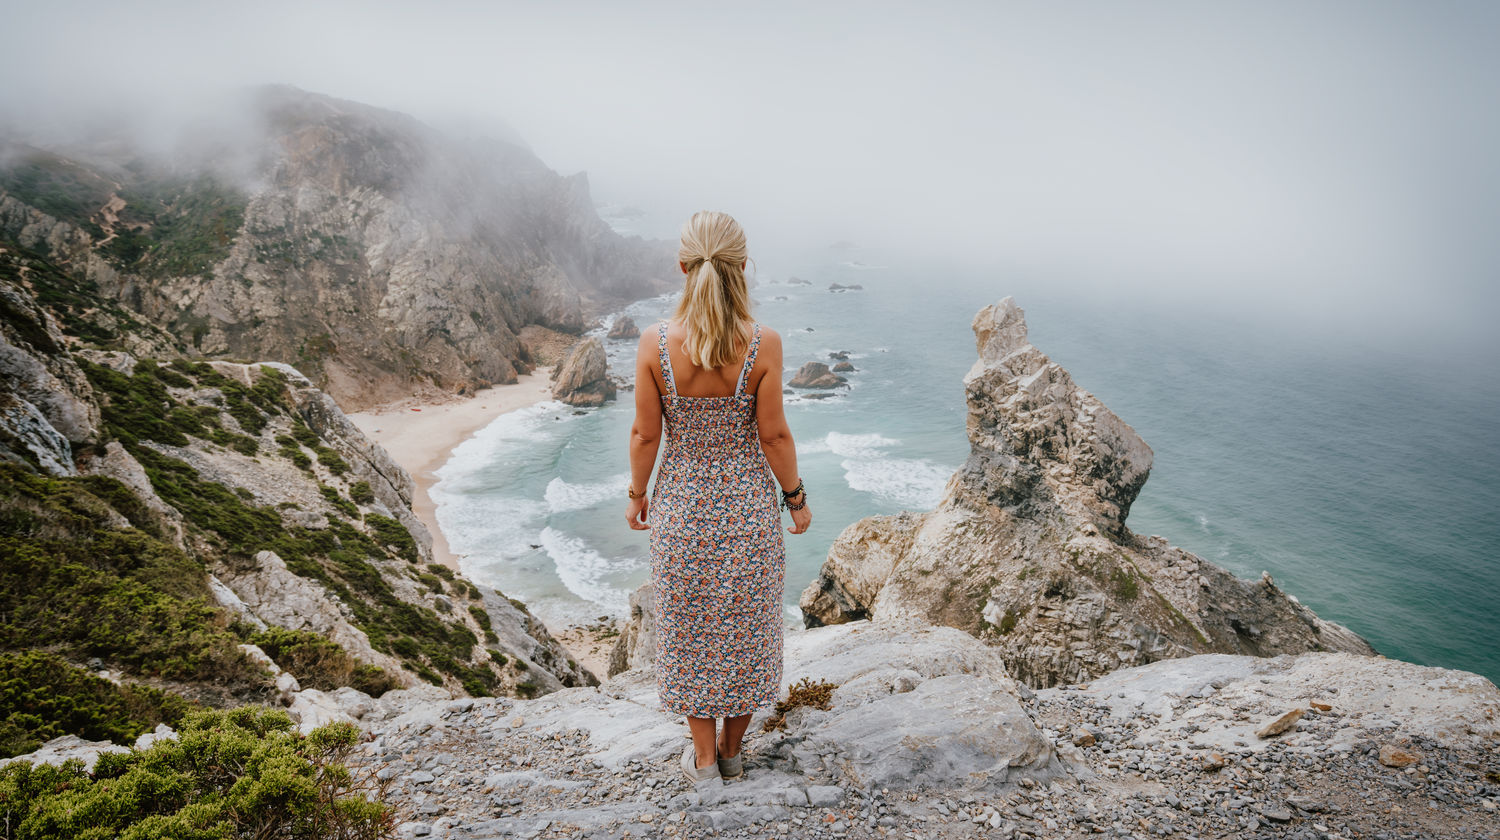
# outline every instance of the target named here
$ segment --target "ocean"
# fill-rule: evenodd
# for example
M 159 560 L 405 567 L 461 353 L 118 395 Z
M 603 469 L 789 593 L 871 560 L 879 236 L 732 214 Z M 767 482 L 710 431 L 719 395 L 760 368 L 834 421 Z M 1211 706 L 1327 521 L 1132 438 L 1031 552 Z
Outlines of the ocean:
M 962 378 L 976 357 L 970 321 L 978 309 L 1011 293 L 1026 312 L 1031 341 L 1141 434 L 1154 451 L 1154 466 L 1126 524 L 1138 533 L 1157 534 L 1247 579 L 1265 572 L 1324 618 L 1347 625 L 1389 657 L 1476 672 L 1500 682 L 1497 609 L 1500 579 L 1500 381 L 1485 358 L 1439 359 L 1348 342 L 1281 324 L 1081 296 L 976 276 L 934 285 L 924 268 L 832 250 L 756 266 L 755 317 L 783 334 L 787 379 L 801 363 L 846 350 L 855 368 L 848 390 L 828 400 L 789 397 L 786 408 L 814 513 L 809 533 L 787 536 L 787 626 L 801 626 L 797 601 L 840 531 L 863 516 L 932 508 L 968 451 Z M 649 574 L 647 534 L 625 526 L 626 448 L 633 412 L 631 391 L 594 411 L 548 402 L 502 416 L 455 449 L 432 490 L 439 523 L 466 574 L 527 604 L 554 628 L 625 613 L 631 591 Z M 673 308 L 675 294 L 635 303 L 623 311 L 645 329 Z M 631 375 L 635 340 L 606 341 L 612 371 Z M 830 292 L 832 283 L 864 287 Z

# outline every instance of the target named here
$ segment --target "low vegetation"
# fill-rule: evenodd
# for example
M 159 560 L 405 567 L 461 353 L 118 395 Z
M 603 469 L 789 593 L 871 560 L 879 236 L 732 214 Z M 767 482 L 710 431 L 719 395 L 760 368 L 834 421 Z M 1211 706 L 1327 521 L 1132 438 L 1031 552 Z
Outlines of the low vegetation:
M 13 464 L 0 462 L 0 635 L 0 652 L 43 648 L 80 662 L 96 656 L 143 676 L 221 684 L 235 690 L 253 692 L 269 685 L 263 671 L 236 647 L 242 638 L 229 614 L 213 605 L 202 565 L 153 533 L 155 526 L 139 503 L 114 508 L 110 501 L 136 498 L 118 482 L 104 477 L 53 478 L 36 475 Z M 116 529 L 102 526 L 113 510 L 128 517 L 136 527 Z
M 179 696 L 145 685 L 112 683 L 49 652 L 32 650 L 0 653 L 0 758 L 33 752 L 44 742 L 69 733 L 90 740 L 107 740 L 120 744 L 131 744 L 141 733 L 153 730 L 159 722 L 175 727 L 194 704 Z
M 445 619 L 432 609 L 403 601 L 374 564 L 397 559 L 415 565 L 421 558 L 415 540 L 405 526 L 393 518 L 371 512 L 361 518 L 369 533 L 359 528 L 360 510 L 334 487 L 320 484 L 321 495 L 345 518 L 330 514 L 328 528 L 287 527 L 275 505 L 260 505 L 220 483 L 205 480 L 192 466 L 147 444 L 148 440 L 182 447 L 194 433 L 171 389 L 214 387 L 224 394 L 225 409 L 243 430 L 257 435 L 278 415 L 289 418 L 291 429 L 275 438 L 283 453 L 300 453 L 303 467 L 312 469 L 302 448 L 319 453 L 319 462 L 335 473 L 349 468 L 300 417 L 287 400 L 285 373 L 265 365 L 252 388 L 219 373 L 205 362 L 176 361 L 165 367 L 143 358 L 129 376 L 100 365 L 83 362 L 84 370 L 99 392 L 107 396 L 102 407 L 105 426 L 140 461 L 159 496 L 180 511 L 199 536 L 230 557 L 249 557 L 266 548 L 278 554 L 295 574 L 319 581 L 352 609 L 355 625 L 365 632 L 375 650 L 398 657 L 421 678 L 438 685 L 447 673 L 477 697 L 493 694 L 502 681 L 487 663 L 469 664 L 479 639 L 465 624 Z M 427 572 L 441 592 L 442 579 Z
M 785 729 L 787 714 L 796 708 L 804 706 L 824 710 L 830 709 L 833 691 L 837 688 L 836 684 L 821 680 L 815 682 L 808 677 L 804 677 L 789 687 L 787 699 L 777 702 L 775 711 L 763 724 L 764 731 L 771 731 L 775 729 Z
M 296 676 L 301 687 L 330 691 L 346 685 L 376 697 L 399 686 L 399 682 L 386 670 L 374 665 L 359 662 L 340 645 L 316 632 L 272 627 L 253 635 L 249 640 L 267 653 L 278 666 Z
M 384 787 L 376 780 L 354 777 L 345 763 L 358 742 L 359 730 L 351 723 L 334 723 L 299 736 L 285 711 L 249 706 L 226 711 L 205 709 L 185 716 L 175 739 L 160 739 L 148 749 L 100 755 L 91 774 L 77 758 L 58 766 L 17 762 L 0 769 L 0 840 L 40 840 L 54 838 L 113 840 L 281 838 L 288 840 L 379 840 L 394 837 L 395 814 L 379 800 Z

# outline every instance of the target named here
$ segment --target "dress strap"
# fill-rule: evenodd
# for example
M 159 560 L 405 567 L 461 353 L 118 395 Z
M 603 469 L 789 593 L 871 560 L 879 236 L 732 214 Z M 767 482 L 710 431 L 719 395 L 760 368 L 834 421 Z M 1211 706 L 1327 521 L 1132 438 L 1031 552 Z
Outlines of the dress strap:
M 749 372 L 753 366 L 756 358 L 761 335 L 761 327 L 757 322 L 753 327 L 752 336 L 746 358 L 737 382 L 735 392 L 736 396 L 742 395 L 744 384 Z
M 658 346 L 661 369 L 666 388 L 667 395 L 673 397 L 677 396 L 667 343 L 667 322 L 663 321 L 660 325 Z

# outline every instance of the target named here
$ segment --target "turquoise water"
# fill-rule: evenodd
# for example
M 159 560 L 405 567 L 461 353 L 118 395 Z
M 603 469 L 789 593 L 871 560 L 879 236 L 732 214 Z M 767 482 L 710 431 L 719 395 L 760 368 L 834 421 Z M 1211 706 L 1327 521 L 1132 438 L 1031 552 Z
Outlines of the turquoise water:
M 1140 433 L 1156 452 L 1152 473 L 1127 522 L 1134 531 L 1161 536 L 1248 579 L 1265 571 L 1323 617 L 1348 625 L 1390 657 L 1500 676 L 1495 599 L 1500 593 L 1500 414 L 1500 384 L 1485 358 L 1437 360 L 1311 337 L 1286 327 L 1093 300 L 997 281 L 951 278 L 936 286 L 920 270 L 858 265 L 835 251 L 759 266 L 756 317 L 785 336 L 787 376 L 803 362 L 846 349 L 857 369 L 844 395 L 824 401 L 789 398 L 787 410 L 815 515 L 808 534 L 788 536 L 787 623 L 800 624 L 796 603 L 840 530 L 865 515 L 930 509 L 967 453 L 962 378 L 975 357 L 970 321 L 979 308 L 1011 293 L 1026 311 L 1031 340 Z M 551 402 L 505 416 L 456 449 L 433 490 L 439 522 L 468 574 L 528 602 L 552 625 L 623 613 L 628 592 L 648 576 L 647 536 L 625 526 L 626 444 L 633 411 L 630 392 L 617 403 L 585 413 Z M 626 311 L 644 326 L 671 309 L 671 298 L 637 302 Z M 615 370 L 632 370 L 634 340 L 607 343 Z M 861 291 L 830 293 L 831 282 L 864 285 Z M 813 285 L 789 285 L 794 275 Z

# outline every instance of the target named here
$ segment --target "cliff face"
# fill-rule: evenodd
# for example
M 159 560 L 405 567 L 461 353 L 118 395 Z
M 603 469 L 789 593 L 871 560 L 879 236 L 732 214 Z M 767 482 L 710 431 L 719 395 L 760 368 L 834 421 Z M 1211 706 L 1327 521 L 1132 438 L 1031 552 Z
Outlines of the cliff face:
M 1128 511 L 1150 472 L 1152 451 L 1136 433 L 1027 340 L 1024 313 L 1008 298 L 979 312 L 974 321 L 979 358 L 965 378 L 971 456 L 949 482 L 944 499 L 933 512 L 867 518 L 851 525 L 836 540 L 818 578 L 802 593 L 801 606 L 808 626 L 866 618 L 913 617 L 962 629 L 999 648 L 1015 677 L 1037 687 L 1087 680 L 1119 668 L 1198 653 L 1237 653 L 1265 656 L 1306 651 L 1374 652 L 1368 643 L 1344 627 L 1320 619 L 1265 577 L 1247 582 L 1157 537 L 1140 537 L 1124 526 Z
M 331 397 L 287 364 L 157 360 L 118 348 L 168 346 L 170 341 L 148 327 L 107 334 L 100 325 L 118 322 L 123 315 L 36 254 L 0 245 L 0 519 L 0 662 L 31 650 L 48 650 L 121 681 L 150 681 L 199 699 L 260 698 L 272 683 L 252 645 L 264 645 L 295 680 L 275 683 L 287 703 L 297 688 L 355 686 L 375 695 L 386 688 L 431 682 L 455 694 L 530 696 L 598 681 L 575 663 L 524 606 L 431 562 L 431 537 L 410 508 L 413 480 L 382 448 L 365 438 Z
M 14 145 L 0 149 L 0 234 L 40 253 L 144 319 L 176 334 L 183 355 L 274 360 L 292 364 L 349 411 L 416 393 L 458 392 L 513 380 L 534 363 L 518 335 L 528 324 L 579 333 L 590 316 L 611 305 L 661 292 L 671 283 L 672 256 L 663 245 L 615 235 L 593 210 L 584 176 L 560 177 L 523 148 L 504 143 L 458 143 L 403 115 L 286 88 L 260 90 L 247 105 L 249 130 L 232 140 L 233 169 L 209 156 L 167 160 L 126 152 L 65 153 Z

